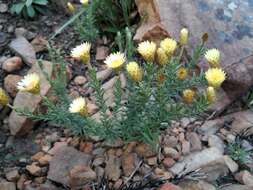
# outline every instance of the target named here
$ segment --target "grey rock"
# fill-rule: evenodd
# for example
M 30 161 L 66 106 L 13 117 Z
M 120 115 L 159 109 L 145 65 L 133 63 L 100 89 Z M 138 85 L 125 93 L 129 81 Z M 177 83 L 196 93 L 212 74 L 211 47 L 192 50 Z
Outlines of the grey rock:
M 66 186 L 69 186 L 69 172 L 76 166 L 80 165 L 84 165 L 88 166 L 91 160 L 91 156 L 83 153 L 71 147 L 65 146 L 63 146 L 59 148 L 50 162 L 48 175 L 47 178 L 58 183 L 60 183 Z
M 8 10 L 8 5 L 4 3 L 0 3 L 0 13 L 6 13 Z
M 219 149 L 222 153 L 224 153 L 225 145 L 223 141 L 222 142 L 221 138 L 215 135 L 210 135 L 208 139 L 208 145 L 211 147 L 215 147 Z
M 11 182 L 7 182 L 3 181 L 4 182 L 0 182 L 0 190 L 16 190 L 16 188 L 15 183 Z
M 33 47 L 23 36 L 20 36 L 18 37 L 12 41 L 11 42 L 9 45 L 9 47 L 13 52 L 17 54 L 22 58 L 24 62 L 30 66 L 34 65 L 36 62 L 36 56 L 35 51 Z
M 230 185 L 226 186 L 220 189 L 221 190 L 252 190 L 253 187 L 251 187 L 244 185 Z

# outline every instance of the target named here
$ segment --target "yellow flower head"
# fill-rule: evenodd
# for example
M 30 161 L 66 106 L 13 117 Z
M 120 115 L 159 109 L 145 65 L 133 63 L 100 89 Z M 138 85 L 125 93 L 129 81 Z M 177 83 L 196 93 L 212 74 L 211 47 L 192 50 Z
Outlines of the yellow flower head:
M 6 92 L 1 88 L 0 89 L 0 105 L 5 106 L 9 103 L 9 98 Z
M 119 52 L 115 53 L 113 53 L 108 56 L 105 61 L 104 61 L 106 65 L 110 68 L 117 70 L 119 70 L 123 65 L 125 61 L 125 57 L 123 53 Z
M 80 115 L 85 117 L 88 116 L 88 111 L 86 102 L 84 98 L 83 97 L 79 97 L 79 98 L 74 99 L 70 105 L 69 108 L 69 112 L 72 113 L 76 113 L 80 114 Z
M 183 99 L 185 103 L 190 104 L 192 103 L 195 95 L 195 91 L 194 91 L 190 89 L 187 89 L 183 91 Z
M 158 48 L 157 53 L 157 58 L 158 64 L 162 66 L 168 63 L 169 61 L 169 57 L 166 53 L 164 49 L 160 48 Z
M 223 82 L 224 82 L 226 78 L 226 74 L 222 69 L 218 68 L 212 68 L 208 69 L 205 73 L 205 77 L 210 87 L 211 86 L 213 87 L 216 88 L 220 87 Z
M 137 82 L 141 81 L 143 76 L 143 72 L 139 65 L 135 62 L 129 62 L 127 65 L 127 71 L 129 75 L 132 79 L 133 80 Z
M 165 39 L 161 41 L 160 46 L 162 48 L 163 48 L 167 55 L 170 56 L 173 54 L 177 47 L 177 42 L 173 39 L 169 38 L 165 38 Z
M 71 13 L 75 12 L 75 8 L 73 4 L 70 2 L 68 2 L 67 5 L 68 8 Z
M 83 61 L 83 63 L 88 63 L 90 60 L 90 54 L 91 44 L 87 42 L 85 42 L 78 46 L 73 49 L 72 48 L 71 55 L 72 57 L 76 59 L 79 59 Z
M 183 28 L 180 32 L 180 44 L 182 45 L 186 45 L 188 42 L 188 38 L 189 32 L 187 28 Z
M 88 5 L 89 1 L 90 0 L 80 0 L 80 3 L 84 5 Z
M 28 92 L 34 94 L 38 94 L 40 91 L 40 80 L 39 75 L 35 73 L 30 73 L 32 74 L 28 74 L 19 82 L 18 82 L 17 86 L 18 90 L 25 92 Z
M 154 60 L 155 55 L 156 51 L 156 44 L 153 42 L 147 41 L 145 41 L 139 44 L 137 49 L 140 54 L 141 54 L 145 61 L 149 62 L 153 62 Z
M 208 50 L 205 54 L 205 57 L 211 67 L 220 67 L 220 53 L 218 49 L 212 49 Z
M 181 80 L 185 80 L 187 78 L 188 74 L 187 69 L 182 67 L 180 68 L 179 68 L 176 74 L 178 79 Z
M 214 87 L 210 87 L 212 86 L 208 87 L 206 91 L 207 99 L 210 103 L 213 103 L 216 99 L 216 93 Z

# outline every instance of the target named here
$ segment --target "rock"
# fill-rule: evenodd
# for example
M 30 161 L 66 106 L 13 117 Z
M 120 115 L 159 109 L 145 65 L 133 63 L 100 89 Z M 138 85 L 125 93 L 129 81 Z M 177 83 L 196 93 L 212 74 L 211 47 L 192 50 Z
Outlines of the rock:
M 164 140 L 164 145 L 166 145 L 168 147 L 175 148 L 178 144 L 178 138 L 174 137 L 176 136 L 167 135 L 165 136 L 163 142 Z
M 120 170 L 121 164 L 121 160 L 114 155 L 110 154 L 109 153 L 107 160 L 106 159 L 105 175 L 107 176 L 108 180 L 116 181 L 120 178 L 121 174 L 121 168 Z
M 16 27 L 15 32 L 16 37 L 21 37 L 19 36 L 23 37 L 27 38 L 26 39 L 30 41 L 31 40 L 34 38 L 35 38 L 36 34 L 30 31 L 29 31 L 26 29 L 22 27 L 18 28 L 17 29 Z
M 46 40 L 41 36 L 38 36 L 31 41 L 31 45 L 32 45 L 36 53 L 42 52 L 46 50 L 47 50 L 48 41 Z
M 164 147 L 163 151 L 165 156 L 171 157 L 171 158 L 175 159 L 179 159 L 180 157 L 180 155 L 176 149 L 168 147 Z
M 157 165 L 157 157 L 155 156 L 153 157 L 147 158 L 147 161 L 148 165 L 152 166 Z
M 85 165 L 85 166 L 89 165 L 90 159 L 91 161 L 91 156 L 78 151 L 74 148 L 66 146 L 62 146 L 57 149 L 57 150 L 54 155 L 54 156 L 50 162 L 48 174 L 47 178 L 58 183 L 60 183 L 66 186 L 67 186 L 71 185 L 69 183 L 70 179 L 68 175 L 69 173 L 75 166 L 80 165 Z
M 129 153 L 131 154 L 123 155 L 122 158 L 122 167 L 124 176 L 128 176 L 127 177 L 131 175 L 135 169 L 136 165 L 135 166 L 136 161 L 135 160 L 137 159 L 137 155 L 134 153 Z
M 155 176 L 154 177 L 159 179 L 168 180 L 172 178 L 173 176 L 171 173 L 159 168 L 155 168 L 154 172 L 155 174 Z
M 156 152 L 153 150 L 152 149 L 149 145 L 142 143 L 140 144 L 139 144 L 135 147 L 135 151 L 139 157 L 140 156 L 146 158 L 151 157 L 156 155 Z
M 244 185 L 229 185 L 224 187 L 223 187 L 219 190 L 252 190 L 252 187 L 251 187 Z
M 97 105 L 91 102 L 88 102 L 87 104 L 88 112 L 91 116 L 92 115 L 96 113 L 99 109 Z
M 103 81 L 109 77 L 112 73 L 113 70 L 109 69 L 107 69 L 97 72 L 97 79 L 101 81 Z
M 4 3 L 0 3 L 0 13 L 6 13 L 8 10 L 8 5 Z
M 112 148 L 119 148 L 125 145 L 124 144 L 124 143 L 122 139 L 119 138 L 114 141 L 104 141 L 102 144 L 102 146 Z
M 22 58 L 24 62 L 30 66 L 34 65 L 36 62 L 36 57 L 35 52 L 32 46 L 24 37 L 20 36 L 18 37 L 12 41 L 11 42 L 9 45 L 9 47 L 13 52 L 17 54 Z
M 226 155 L 226 156 L 223 157 L 224 161 L 228 168 L 229 168 L 230 172 L 235 173 L 238 169 L 239 167 L 237 163 L 233 161 L 230 157 Z
M 19 190 L 24 189 L 24 184 L 27 179 L 26 180 L 26 175 L 24 174 L 22 174 L 19 179 L 17 183 L 17 189 L 21 189 Z
M 15 26 L 12 25 L 8 26 L 7 31 L 9 33 L 13 33 L 15 28 L 13 27 Z
M 247 151 L 252 151 L 253 150 L 253 146 L 246 140 L 242 140 L 241 144 L 243 148 Z
M 40 185 L 40 190 L 58 190 L 59 188 L 54 185 L 49 181 L 48 181 L 45 183 Z
M 84 165 L 78 165 L 71 169 L 69 176 L 70 180 L 69 184 L 70 184 L 71 189 L 78 189 L 84 186 L 85 184 L 90 183 L 95 180 L 96 180 L 96 174 L 91 168 Z
M 92 152 L 93 148 L 93 143 L 91 142 L 81 141 L 79 146 L 79 150 L 82 152 L 89 154 Z
M 52 156 L 47 154 L 43 156 L 42 156 L 38 161 L 41 166 L 43 166 L 48 165 L 51 160 L 52 160 Z
M 215 147 L 219 149 L 223 154 L 224 152 L 225 146 L 224 142 L 220 139 L 221 138 L 215 135 L 210 135 L 208 139 L 208 143 L 209 147 Z
M 38 166 L 37 165 L 35 162 L 30 165 L 27 165 L 26 167 L 26 171 L 27 169 L 29 173 L 34 176 L 40 176 L 42 172 L 42 169 Z
M 6 71 L 7 72 L 11 72 L 19 70 L 23 65 L 22 59 L 19 57 L 14 57 L 10 58 L 3 62 L 2 67 L 2 69 Z
M 222 127 L 223 127 L 223 126 L 225 122 L 224 118 L 218 118 L 220 119 L 210 120 L 206 121 L 198 130 L 199 133 L 206 136 L 207 137 L 214 134 Z
M 31 160 L 34 161 L 38 161 L 46 154 L 42 152 L 39 152 L 37 153 L 31 157 Z
M 7 182 L 3 181 L 4 182 L 0 182 L 0 190 L 16 190 L 16 188 L 15 183 L 11 182 Z
M 191 123 L 190 119 L 189 118 L 185 118 L 185 117 L 181 119 L 180 122 L 182 127 L 185 128 Z
M 183 190 L 217 190 L 215 189 L 217 188 L 212 185 L 206 182 L 201 180 L 202 181 L 193 180 L 195 181 L 191 180 L 185 180 L 181 182 L 180 181 L 179 185 L 182 189 Z
M 84 85 L 87 81 L 87 79 L 83 76 L 76 76 L 74 79 L 74 83 L 77 85 Z
M 116 181 L 114 185 L 114 189 L 120 189 L 121 185 L 123 184 L 123 180 L 121 179 L 120 179 Z
M 99 61 L 105 60 L 108 54 L 109 50 L 106 46 L 98 46 L 96 50 L 96 60 Z
M 166 183 L 162 185 L 159 189 L 160 190 L 182 190 L 180 187 L 175 185 L 171 183 Z
M 190 172 L 203 167 L 204 166 L 209 164 L 210 163 L 219 159 L 222 159 L 223 156 L 219 149 L 215 148 L 207 148 L 209 149 L 205 149 L 200 152 L 192 153 L 184 158 L 182 161 L 176 163 L 170 170 L 173 174 L 180 176 L 184 175 Z
M 183 141 L 182 142 L 182 151 L 183 155 L 186 155 L 190 153 L 190 142 L 189 142 L 185 140 Z
M 242 171 L 236 174 L 235 177 L 236 180 L 241 183 L 248 186 L 253 187 L 253 176 L 249 171 L 245 170 L 243 171 Z
M 162 163 L 163 163 L 163 164 L 166 168 L 170 168 L 176 163 L 172 158 L 168 157 L 164 159 Z
M 41 96 L 45 96 L 47 95 L 51 87 L 50 85 L 38 64 L 35 64 L 29 71 L 29 73 L 33 73 L 33 72 L 37 73 L 40 77 L 40 81 L 41 91 L 40 90 L 41 97 L 40 95 L 35 95 L 28 93 L 22 92 L 18 92 L 14 101 L 13 106 L 18 108 L 21 109 L 27 109 L 32 112 L 36 111 L 40 104 L 42 100 Z M 23 135 L 27 133 L 33 126 L 34 122 L 27 118 L 28 117 L 18 115 L 14 110 L 13 110 L 10 115 L 9 120 L 9 127 L 12 135 Z M 51 63 L 46 61 L 42 61 L 43 68 L 44 70 L 48 75 L 50 77 L 52 76 L 52 72 L 53 68 Z
M 99 158 L 95 158 L 92 165 L 96 167 L 102 165 L 104 162 L 105 161 L 103 157 L 97 157 Z M 124 171 L 124 168 L 123 169 Z
M 194 132 L 190 132 L 192 133 L 187 133 L 187 138 L 190 143 L 190 150 L 193 151 L 200 151 L 202 148 L 202 144 L 198 134 Z
M 5 76 L 4 83 L 4 87 L 7 92 L 13 97 L 15 97 L 18 92 L 17 85 L 17 84 L 22 78 L 21 76 L 17 75 L 9 74 L 9 76 L 8 74 L 6 78 Z
M 20 176 L 18 170 L 15 169 L 15 170 L 10 171 L 5 174 L 5 176 L 8 181 L 15 182 L 19 179 Z

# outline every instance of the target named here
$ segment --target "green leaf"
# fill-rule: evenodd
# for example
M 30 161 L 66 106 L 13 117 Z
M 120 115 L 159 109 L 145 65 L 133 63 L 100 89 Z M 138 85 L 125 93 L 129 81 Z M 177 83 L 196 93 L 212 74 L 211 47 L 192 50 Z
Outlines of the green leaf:
M 32 5 L 33 1 L 34 0 L 27 0 L 26 3 L 26 7 L 30 7 Z
M 31 18 L 35 16 L 35 11 L 33 7 L 31 6 L 30 6 L 25 9 L 27 9 L 27 13 L 30 18 L 31 16 Z
M 11 8 L 11 12 L 13 13 L 20 14 L 25 5 L 24 3 L 17 3 L 19 4 L 14 4 Z
M 34 0 L 33 2 L 34 4 L 43 5 L 47 5 L 48 3 L 48 1 L 46 0 Z

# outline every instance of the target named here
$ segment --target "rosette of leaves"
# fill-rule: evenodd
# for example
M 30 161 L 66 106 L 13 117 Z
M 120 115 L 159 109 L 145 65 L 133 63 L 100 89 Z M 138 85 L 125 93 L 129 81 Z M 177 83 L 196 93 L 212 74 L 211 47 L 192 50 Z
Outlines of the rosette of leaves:
M 45 11 L 44 9 L 47 4 L 48 4 L 48 0 L 23 0 L 20 2 L 12 5 L 11 9 L 11 13 L 14 14 L 21 15 L 26 18 L 32 18 L 36 16 L 38 12 L 43 14 Z

